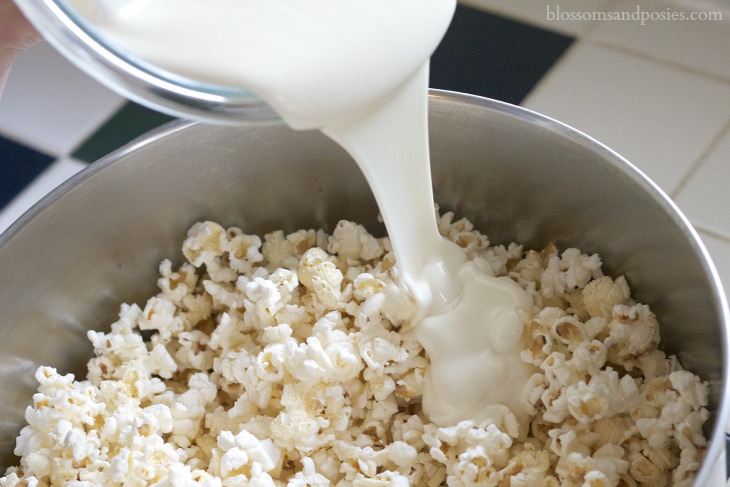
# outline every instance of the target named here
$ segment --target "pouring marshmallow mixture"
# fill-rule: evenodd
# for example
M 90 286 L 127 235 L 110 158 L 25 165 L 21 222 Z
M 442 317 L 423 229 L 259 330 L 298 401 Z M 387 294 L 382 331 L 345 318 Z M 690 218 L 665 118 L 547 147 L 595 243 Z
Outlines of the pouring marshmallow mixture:
M 85 3 L 77 0 L 77 8 L 105 34 L 143 59 L 191 78 L 252 89 L 296 129 L 320 129 L 354 157 L 374 191 L 389 237 L 375 238 L 354 222 L 341 221 L 331 235 L 312 230 L 254 236 L 207 221 L 192 226 L 182 249 L 187 262 L 175 270 L 167 260 L 160 265 L 159 293 L 143 306 L 124 305 L 110 332 L 88 332 L 95 354 L 84 382 L 42 366 L 35 375 L 40 385 L 15 448 L 21 464 L 8 470 L 0 486 L 194 486 L 545 486 L 691 485 L 706 445 L 701 426 L 707 418 L 707 386 L 658 349 L 659 325 L 647 306 L 634 302 L 625 279 L 602 276 L 600 257 L 552 247 L 526 252 L 518 245 L 494 246 L 467 221 L 434 212 L 427 138 L 428 59 L 447 29 L 456 4 L 453 0 L 310 0 L 299 6 L 285 0 L 132 0 Z

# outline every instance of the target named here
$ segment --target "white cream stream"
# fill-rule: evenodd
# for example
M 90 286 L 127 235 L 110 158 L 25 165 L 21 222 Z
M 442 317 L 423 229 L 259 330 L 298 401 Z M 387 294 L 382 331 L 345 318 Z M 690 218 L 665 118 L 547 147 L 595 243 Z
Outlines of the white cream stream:
M 200 80 L 250 89 L 277 110 L 288 124 L 297 129 L 320 129 L 347 150 L 358 163 L 373 190 L 386 225 L 404 281 L 423 308 L 424 317 L 411 331 L 428 352 L 432 364 L 423 398 L 425 412 L 435 423 L 445 426 L 466 419 L 500 422 L 507 406 L 520 421 L 523 432 L 526 425 L 522 391 L 533 370 L 521 361 L 523 323 L 519 313 L 530 310 L 531 298 L 515 283 L 482 274 L 459 247 L 439 236 L 434 211 L 429 159 L 427 116 L 428 60 L 448 28 L 456 4 L 452 0 L 76 0 L 72 2 L 106 35 L 140 57 L 173 72 Z

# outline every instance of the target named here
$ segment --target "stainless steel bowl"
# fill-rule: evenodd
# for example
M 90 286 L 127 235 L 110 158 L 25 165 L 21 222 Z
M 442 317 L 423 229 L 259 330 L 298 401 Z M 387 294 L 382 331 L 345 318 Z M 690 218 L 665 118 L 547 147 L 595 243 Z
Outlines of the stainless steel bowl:
M 259 234 L 281 228 L 288 230 L 309 227 L 331 229 L 340 218 L 353 219 L 382 234 L 376 204 L 358 167 L 339 147 L 318 132 L 295 132 L 282 125 L 240 127 L 207 125 L 190 122 L 172 124 L 148 135 L 96 163 L 47 196 L 0 237 L 0 273 L 3 277 L 0 315 L 0 454 L 10 464 L 14 440 L 23 422 L 23 413 L 35 389 L 33 373 L 40 363 L 82 374 L 92 350 L 85 336 L 87 329 L 107 328 L 115 318 L 120 302 L 142 302 L 155 291 L 158 261 L 168 256 L 180 260 L 179 249 L 188 226 L 206 218 Z M 658 188 L 621 157 L 599 143 L 558 122 L 514 106 L 467 95 L 433 91 L 429 102 L 433 177 L 437 203 L 469 219 L 495 243 L 517 241 L 538 250 L 550 242 L 601 254 L 608 273 L 627 276 L 637 299 L 650 305 L 662 323 L 662 347 L 710 384 L 710 419 L 705 430 L 712 440 L 697 480 L 698 487 L 708 485 L 710 470 L 721 454 L 728 411 L 728 310 L 718 277 L 700 240 L 680 212 Z

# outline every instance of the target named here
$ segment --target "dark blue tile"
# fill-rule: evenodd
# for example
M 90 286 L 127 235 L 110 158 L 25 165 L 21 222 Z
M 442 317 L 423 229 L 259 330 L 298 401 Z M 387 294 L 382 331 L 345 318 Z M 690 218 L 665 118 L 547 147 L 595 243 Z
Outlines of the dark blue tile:
M 432 57 L 431 62 L 430 83 L 431 87 L 475 94 L 515 104 L 519 104 L 571 44 L 574 38 L 552 32 L 460 5 L 457 9 L 452 23 L 441 44 Z
M 0 136 L 0 209 L 8 203 L 54 161 L 55 158 L 11 140 Z

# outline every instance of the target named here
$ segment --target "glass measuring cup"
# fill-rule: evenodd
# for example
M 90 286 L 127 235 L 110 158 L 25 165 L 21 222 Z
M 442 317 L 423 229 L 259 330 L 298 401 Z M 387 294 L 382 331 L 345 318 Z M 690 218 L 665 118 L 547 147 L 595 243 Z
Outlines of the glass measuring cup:
M 107 40 L 65 0 L 15 0 L 17 5 L 29 20 L 48 42 L 70 61 L 95 79 L 126 98 L 175 117 L 225 124 L 255 124 L 268 123 L 280 120 L 278 113 L 249 91 L 195 80 L 174 74 L 145 61 Z

